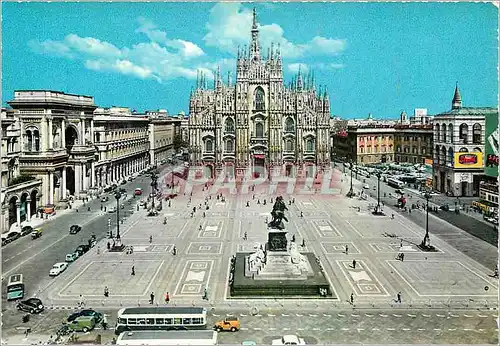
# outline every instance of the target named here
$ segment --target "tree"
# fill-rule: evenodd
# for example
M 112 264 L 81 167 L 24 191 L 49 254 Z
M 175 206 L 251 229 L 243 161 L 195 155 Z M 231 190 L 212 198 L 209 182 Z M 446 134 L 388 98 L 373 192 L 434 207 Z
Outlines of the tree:
M 173 147 L 176 152 L 180 149 L 188 146 L 188 143 L 181 138 L 183 137 L 179 134 L 177 135 L 175 135 L 173 139 Z

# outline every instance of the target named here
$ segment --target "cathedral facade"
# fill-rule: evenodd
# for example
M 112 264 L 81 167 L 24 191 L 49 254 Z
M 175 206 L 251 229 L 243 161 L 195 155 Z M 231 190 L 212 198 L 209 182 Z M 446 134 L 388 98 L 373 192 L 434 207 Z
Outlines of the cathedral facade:
M 284 85 L 282 59 L 279 45 L 276 50 L 273 44 L 270 48 L 266 58 L 262 58 L 256 14 L 254 9 L 250 46 L 242 50 L 238 49 L 235 84 L 231 81 L 230 72 L 224 82 L 219 68 L 215 74 L 213 88 L 208 88 L 205 75 L 200 73 L 195 90 L 191 92 L 189 108 L 189 128 L 190 164 L 203 167 L 205 177 L 212 177 L 221 172 L 231 177 L 244 175 L 250 167 L 256 176 L 261 176 L 272 172 L 292 176 L 300 175 L 312 176 L 317 168 L 329 168 L 330 160 L 329 136 L 330 104 L 327 92 L 317 91 L 314 85 L 314 77 L 310 75 L 304 76 L 300 71 L 289 85 Z

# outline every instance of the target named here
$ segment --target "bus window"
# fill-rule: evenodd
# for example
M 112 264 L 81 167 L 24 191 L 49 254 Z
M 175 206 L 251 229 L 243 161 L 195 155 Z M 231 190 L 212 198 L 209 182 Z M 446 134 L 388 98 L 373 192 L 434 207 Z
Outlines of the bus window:
M 164 319 L 162 318 L 156 318 L 155 323 L 157 325 L 163 325 L 164 323 Z
M 145 318 L 140 318 L 138 319 L 137 320 L 137 324 L 146 324 Z
M 127 324 L 127 319 L 123 318 L 119 318 L 118 320 L 118 324 Z
M 199 324 L 202 324 L 202 318 L 192 318 L 192 324 L 197 324 L 195 325 Z
M 150 325 L 154 325 L 155 323 L 155 319 L 153 318 L 147 318 L 146 320 L 146 324 Z
M 184 325 L 188 325 L 191 324 L 191 318 L 183 318 L 183 323 Z
M 182 319 L 180 318 L 174 318 L 174 325 L 181 325 L 182 323 Z
M 127 322 L 129 322 L 126 324 L 133 325 L 137 324 L 137 322 L 135 318 L 129 318 Z
M 166 318 L 165 321 L 165 325 L 172 325 L 172 319 L 170 318 Z
M 24 295 L 24 291 L 25 287 L 23 282 L 23 278 L 22 274 L 16 274 L 9 277 L 7 287 L 7 300 L 23 299 Z

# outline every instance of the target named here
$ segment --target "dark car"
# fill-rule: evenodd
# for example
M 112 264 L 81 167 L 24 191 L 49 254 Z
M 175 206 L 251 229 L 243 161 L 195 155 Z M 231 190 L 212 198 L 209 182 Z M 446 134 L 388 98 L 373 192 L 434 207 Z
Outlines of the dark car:
M 27 225 L 27 226 L 22 227 L 21 232 L 21 236 L 24 236 L 32 233 L 34 230 L 32 226 Z
M 10 231 L 10 232 L 2 234 L 2 246 L 7 244 L 21 237 L 21 233 L 20 233 L 16 231 Z
M 85 253 L 89 251 L 90 247 L 89 245 L 83 244 L 79 246 L 78 246 L 76 250 L 74 251 L 79 253 L 79 256 L 81 256 Z
M 87 317 L 94 317 L 97 325 L 102 319 L 104 314 L 95 311 L 91 309 L 85 309 L 80 311 L 79 311 L 72 314 L 67 318 L 67 322 L 71 322 L 75 320 L 76 318 L 84 316 Z
M 119 190 L 120 193 L 126 193 L 127 190 L 125 188 L 121 187 Z
M 72 234 L 76 234 L 81 231 L 81 226 L 77 225 L 72 225 L 70 228 L 70 229 L 69 233 Z
M 44 310 L 44 306 L 41 300 L 37 298 L 32 298 L 25 300 L 18 303 L 16 307 L 18 310 L 28 312 L 32 314 L 41 312 Z

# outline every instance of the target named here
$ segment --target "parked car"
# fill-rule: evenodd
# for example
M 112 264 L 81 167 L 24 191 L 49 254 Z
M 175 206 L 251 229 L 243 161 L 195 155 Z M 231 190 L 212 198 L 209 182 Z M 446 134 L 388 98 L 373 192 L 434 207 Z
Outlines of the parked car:
M 108 213 L 115 213 L 116 211 L 116 207 L 112 207 L 108 209 Z
M 90 316 L 80 316 L 73 320 L 72 322 L 68 323 L 69 328 L 74 331 L 81 331 L 85 333 L 94 329 L 96 325 L 96 321 L 94 317 Z
M 123 179 L 125 180 L 122 180 L 120 184 L 123 185 L 125 185 L 127 182 L 127 180 Z
M 49 273 L 49 276 L 56 276 L 58 275 L 67 269 L 68 264 L 65 262 L 59 262 L 55 264 L 54 264 Z
M 143 191 L 141 188 L 136 188 L 134 194 L 137 195 L 142 195 Z
M 17 231 L 10 231 L 6 233 L 4 233 L 1 235 L 2 241 L 2 245 L 5 245 L 21 237 L 21 233 Z
M 120 193 L 126 193 L 127 192 L 125 188 L 121 187 L 119 190 Z
M 74 320 L 79 317 L 94 317 L 96 321 L 96 323 L 98 323 L 102 320 L 103 316 L 103 314 L 94 310 L 90 309 L 84 309 L 70 315 L 67 319 L 67 322 L 71 322 Z
M 79 256 L 78 252 L 73 252 L 75 253 L 67 254 L 65 260 L 65 261 L 69 263 L 74 262 Z
M 81 256 L 87 252 L 90 248 L 90 246 L 86 244 L 81 244 L 83 245 L 78 246 L 76 250 L 75 251 L 79 253 L 79 256 Z
M 23 227 L 22 226 L 21 232 L 21 236 L 24 236 L 32 233 L 30 232 L 34 232 L 32 231 L 34 230 L 32 226 L 28 225 L 27 225 Z
M 368 184 L 364 184 L 363 187 L 365 189 L 369 189 L 369 185 Z
M 101 198 L 101 202 L 104 202 L 102 203 L 109 201 L 109 197 L 108 196 L 104 196 Z
M 76 234 L 82 230 L 81 226 L 77 225 L 72 225 L 70 228 L 70 229 L 69 233 L 72 234 Z
M 22 311 L 28 312 L 32 314 L 39 313 L 43 311 L 44 310 L 44 306 L 41 300 L 37 298 L 29 298 L 29 299 L 19 302 L 16 306 L 17 310 Z

